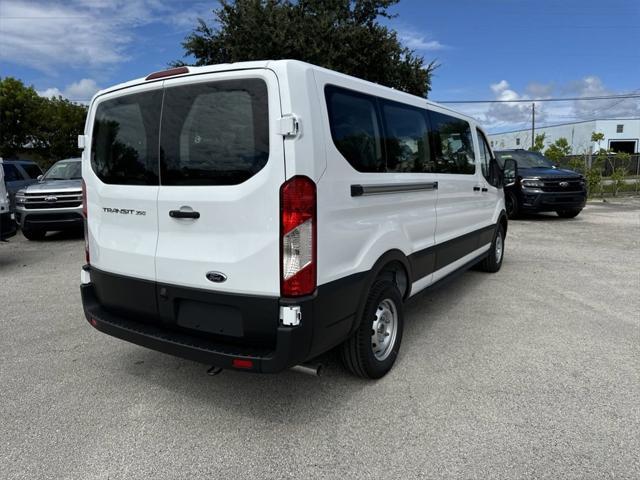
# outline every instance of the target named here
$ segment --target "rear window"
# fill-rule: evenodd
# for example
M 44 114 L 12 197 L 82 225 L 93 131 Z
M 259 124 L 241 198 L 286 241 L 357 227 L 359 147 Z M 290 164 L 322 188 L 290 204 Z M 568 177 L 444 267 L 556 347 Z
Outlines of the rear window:
M 42 174 L 40 167 L 35 164 L 27 163 L 29 164 L 22 164 L 23 169 L 31 179 L 35 179 L 40 175 Z
M 125 96 L 103 102 L 97 108 L 93 132 L 91 161 L 93 170 L 103 182 L 112 184 L 163 185 L 234 185 L 244 182 L 263 168 L 267 162 L 269 153 L 268 101 L 266 83 L 258 79 L 229 80 L 174 87 Z
M 106 184 L 158 185 L 158 135 L 162 96 L 162 90 L 133 94 L 106 101 L 99 104 L 96 112 L 92 138 L 91 164 L 96 175 Z
M 269 153 L 268 102 L 266 83 L 258 79 L 242 79 L 244 80 L 222 81 L 167 88 L 165 94 L 161 134 L 161 185 L 233 185 L 241 183 L 252 177 L 266 165 Z

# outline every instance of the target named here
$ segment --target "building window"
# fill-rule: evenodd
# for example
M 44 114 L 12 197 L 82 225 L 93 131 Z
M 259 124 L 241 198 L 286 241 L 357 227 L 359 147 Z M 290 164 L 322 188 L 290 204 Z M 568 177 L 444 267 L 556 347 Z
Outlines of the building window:
M 616 133 L 623 133 L 623 131 L 624 125 L 622 124 L 618 124 L 616 127 Z
M 494 144 L 494 142 L 492 139 L 490 142 L 491 147 L 493 148 Z
M 520 138 L 516 138 L 516 145 L 520 145 Z

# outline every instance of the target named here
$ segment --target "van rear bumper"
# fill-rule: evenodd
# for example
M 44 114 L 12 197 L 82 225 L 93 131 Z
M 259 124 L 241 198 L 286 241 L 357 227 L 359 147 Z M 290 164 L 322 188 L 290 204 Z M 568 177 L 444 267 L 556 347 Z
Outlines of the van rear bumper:
M 85 317 L 94 328 L 107 334 L 148 348 L 217 367 L 267 373 L 275 373 L 307 361 L 342 342 L 352 331 L 360 298 L 364 287 L 365 275 L 358 274 L 320 286 L 313 295 L 294 299 L 233 294 L 162 284 L 105 272 L 85 265 L 83 275 L 86 282 L 80 286 Z M 280 306 L 300 306 L 301 320 L 298 326 L 284 326 L 279 318 Z M 242 328 L 234 329 L 234 322 L 240 323 Z M 247 363 L 236 360 L 251 360 L 250 368 Z
M 115 314 L 102 307 L 97 298 L 92 283 L 80 286 L 85 316 L 92 326 L 102 332 L 147 348 L 224 369 L 238 369 L 266 373 L 276 373 L 303 362 L 309 354 L 312 330 L 312 319 L 307 317 L 298 327 L 277 326 L 275 348 L 245 345 L 222 342 L 194 333 L 179 331 L 163 325 L 144 322 L 119 314 Z M 238 368 L 233 362 L 238 359 L 251 361 L 251 367 L 246 367 L 247 363 L 241 363 L 242 367 Z M 312 309 L 303 307 L 303 311 Z

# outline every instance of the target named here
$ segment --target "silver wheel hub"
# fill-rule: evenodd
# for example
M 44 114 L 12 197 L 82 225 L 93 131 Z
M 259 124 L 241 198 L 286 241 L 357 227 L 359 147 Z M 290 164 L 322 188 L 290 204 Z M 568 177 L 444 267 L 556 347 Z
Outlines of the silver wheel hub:
M 390 299 L 384 299 L 379 304 L 376 311 L 376 317 L 372 325 L 371 344 L 374 355 L 377 360 L 382 361 L 388 357 L 392 350 L 396 338 L 398 321 L 396 304 Z
M 496 263 L 500 263 L 503 253 L 503 241 L 501 233 L 498 233 L 496 237 L 495 246 L 495 257 Z

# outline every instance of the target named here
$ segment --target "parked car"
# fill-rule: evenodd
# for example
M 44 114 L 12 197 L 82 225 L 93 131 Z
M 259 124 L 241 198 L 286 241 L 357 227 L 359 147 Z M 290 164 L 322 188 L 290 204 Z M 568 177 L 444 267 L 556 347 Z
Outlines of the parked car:
M 19 224 L 25 237 L 30 240 L 42 240 L 48 231 L 56 231 L 83 227 L 81 168 L 81 158 L 74 158 L 57 161 L 38 182 L 18 191 L 16 195 L 16 220 Z
M 14 219 L 14 215 L 10 207 L 9 195 L 6 186 L 4 179 L 4 163 L 2 158 L 0 158 L 0 241 L 4 241 L 16 234 L 16 225 Z
M 30 160 L 16 160 L 6 159 L 3 166 L 5 181 L 9 195 L 12 211 L 15 207 L 15 195 L 19 190 L 37 182 L 43 172 L 37 164 Z
M 534 152 L 521 149 L 495 151 L 499 165 L 504 166 L 506 160 L 514 161 L 514 166 L 505 170 L 505 184 L 504 188 L 506 209 L 510 219 L 516 217 L 521 213 L 547 212 L 553 211 L 563 218 L 575 218 L 585 206 L 587 195 L 586 181 L 582 175 L 572 170 L 558 168 L 548 159 L 538 152 Z
M 304 363 L 339 345 L 344 363 L 355 375 L 378 379 L 390 370 L 397 357 L 403 334 L 404 304 L 410 297 L 472 266 L 496 273 L 502 265 L 507 224 L 500 173 L 484 133 L 473 119 L 418 97 L 298 61 L 269 61 L 170 69 L 98 93 L 91 102 L 84 135 L 80 137 L 87 209 L 86 264 L 82 270 L 81 293 L 86 318 L 94 328 L 127 341 L 217 367 L 257 372 L 275 372 Z

